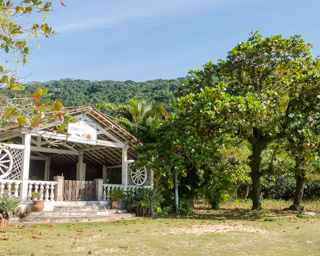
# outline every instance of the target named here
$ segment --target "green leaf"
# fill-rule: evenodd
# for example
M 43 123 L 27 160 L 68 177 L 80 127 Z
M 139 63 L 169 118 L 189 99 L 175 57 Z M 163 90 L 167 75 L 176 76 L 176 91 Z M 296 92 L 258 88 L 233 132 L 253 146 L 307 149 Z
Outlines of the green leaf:
M 22 85 L 18 85 L 18 86 L 11 87 L 11 91 L 21 91 L 25 89 L 26 88 Z
M 42 8 L 47 9 L 53 4 L 51 2 L 47 2 L 44 6 L 44 7 Z
M 38 95 L 42 97 L 43 95 L 43 90 L 41 88 L 37 88 L 37 93 L 40 94 Z

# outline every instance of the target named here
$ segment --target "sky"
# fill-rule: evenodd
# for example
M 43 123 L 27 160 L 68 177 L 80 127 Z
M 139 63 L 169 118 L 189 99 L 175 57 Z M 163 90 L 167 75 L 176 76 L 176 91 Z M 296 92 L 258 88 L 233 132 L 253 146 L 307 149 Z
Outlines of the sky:
M 68 78 L 90 80 L 110 80 L 123 81 L 130 80 L 138 82 L 156 79 L 173 79 L 187 76 L 189 70 L 201 69 L 203 64 L 211 60 L 215 62 L 220 58 L 224 59 L 227 54 L 238 42 L 246 41 L 249 36 L 250 30 L 258 30 L 263 37 L 273 35 L 280 34 L 285 37 L 299 33 L 305 41 L 314 44 L 312 55 L 317 56 L 320 52 L 320 20 L 319 16 L 320 6 L 320 0 L 140 0 L 63 0 L 66 7 L 62 6 L 58 0 L 52 0 L 55 11 L 49 13 L 48 24 L 58 31 L 58 35 L 48 38 L 40 38 L 40 49 L 36 48 L 32 49 L 33 54 L 29 64 L 19 71 L 26 77 L 26 81 L 41 81 L 58 80 Z

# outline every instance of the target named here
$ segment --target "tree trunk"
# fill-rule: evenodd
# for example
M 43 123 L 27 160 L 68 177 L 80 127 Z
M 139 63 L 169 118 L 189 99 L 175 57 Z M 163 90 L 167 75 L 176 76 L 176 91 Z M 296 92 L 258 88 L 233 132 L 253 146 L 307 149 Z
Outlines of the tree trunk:
M 178 175 L 176 171 L 174 177 L 174 182 L 175 198 L 175 214 L 178 215 L 179 215 L 179 201 L 178 186 Z
M 261 188 L 261 184 L 260 179 L 261 175 L 258 173 L 251 173 L 252 185 L 252 201 L 253 205 L 252 206 L 252 210 L 260 210 L 261 208 L 261 198 L 260 194 Z
M 299 175 L 296 175 L 296 186 L 294 200 L 293 206 L 292 204 L 289 209 L 294 210 L 301 210 L 303 209 L 302 204 L 303 197 L 304 191 L 305 177 L 305 173 L 303 173 Z
M 303 195 L 304 191 L 304 187 L 305 179 L 303 173 L 302 175 L 298 175 L 296 178 L 296 189 L 295 194 L 294 205 L 299 206 L 303 205 L 302 204 Z
M 242 198 L 246 200 L 249 194 L 250 188 L 249 184 L 247 183 L 246 182 L 244 194 L 243 196 L 244 197 Z
M 252 180 L 252 200 L 253 204 L 252 206 L 252 210 L 260 210 L 261 208 L 261 195 L 260 197 L 261 183 L 260 179 L 262 175 L 260 171 L 261 156 L 262 152 L 265 148 L 267 148 L 269 142 L 267 141 L 255 141 L 255 143 L 252 143 L 252 154 L 250 157 L 250 165 L 251 171 L 250 175 Z
M 216 210 L 217 209 L 219 208 L 220 203 L 216 201 L 212 201 L 214 200 L 210 201 L 211 207 L 211 208 Z

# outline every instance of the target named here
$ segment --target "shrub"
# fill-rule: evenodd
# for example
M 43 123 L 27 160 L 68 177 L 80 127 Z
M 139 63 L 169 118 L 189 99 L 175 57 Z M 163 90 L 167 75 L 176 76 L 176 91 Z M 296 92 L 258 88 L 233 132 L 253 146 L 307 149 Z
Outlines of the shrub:
M 0 197 L 0 215 L 1 219 L 5 219 L 9 222 L 14 212 L 18 210 L 21 202 L 21 200 L 13 196 L 7 195 L 9 194 L 5 194 L 1 196 Z
M 150 215 L 154 215 L 156 211 L 156 208 L 159 207 L 163 199 L 162 195 L 153 189 L 143 188 L 144 187 L 136 189 L 134 192 L 127 191 L 125 196 L 125 200 L 126 200 L 128 205 L 134 209 L 137 215 L 141 216 Z

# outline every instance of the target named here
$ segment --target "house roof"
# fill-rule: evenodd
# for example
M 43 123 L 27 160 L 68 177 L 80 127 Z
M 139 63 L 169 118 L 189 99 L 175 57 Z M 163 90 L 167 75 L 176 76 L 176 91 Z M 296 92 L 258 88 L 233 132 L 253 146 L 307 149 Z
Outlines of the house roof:
M 83 155 L 84 162 L 91 164 L 95 164 L 111 166 L 121 165 L 122 161 L 122 148 L 116 145 L 126 145 L 128 148 L 128 159 L 136 160 L 136 154 L 132 146 L 141 144 L 135 137 L 103 113 L 91 105 L 87 105 L 69 110 L 69 113 L 73 116 L 85 121 L 94 122 L 97 126 L 97 140 L 107 143 L 98 145 L 87 144 L 83 142 L 77 143 L 76 141 L 62 140 L 58 140 L 55 138 L 39 136 L 34 135 L 31 142 L 33 148 L 40 147 L 46 149 L 59 149 L 63 152 L 69 151 L 75 154 L 64 154 L 50 153 L 48 151 L 35 151 L 31 149 L 32 155 L 37 156 L 51 157 L 51 161 L 52 165 L 56 166 L 75 165 L 78 161 L 78 157 L 77 152 L 81 152 Z M 23 130 L 16 125 L 11 125 L 0 130 L 0 141 L 12 141 L 18 144 L 22 144 L 22 139 L 21 135 Z M 10 138 L 5 140 L 1 138 Z

